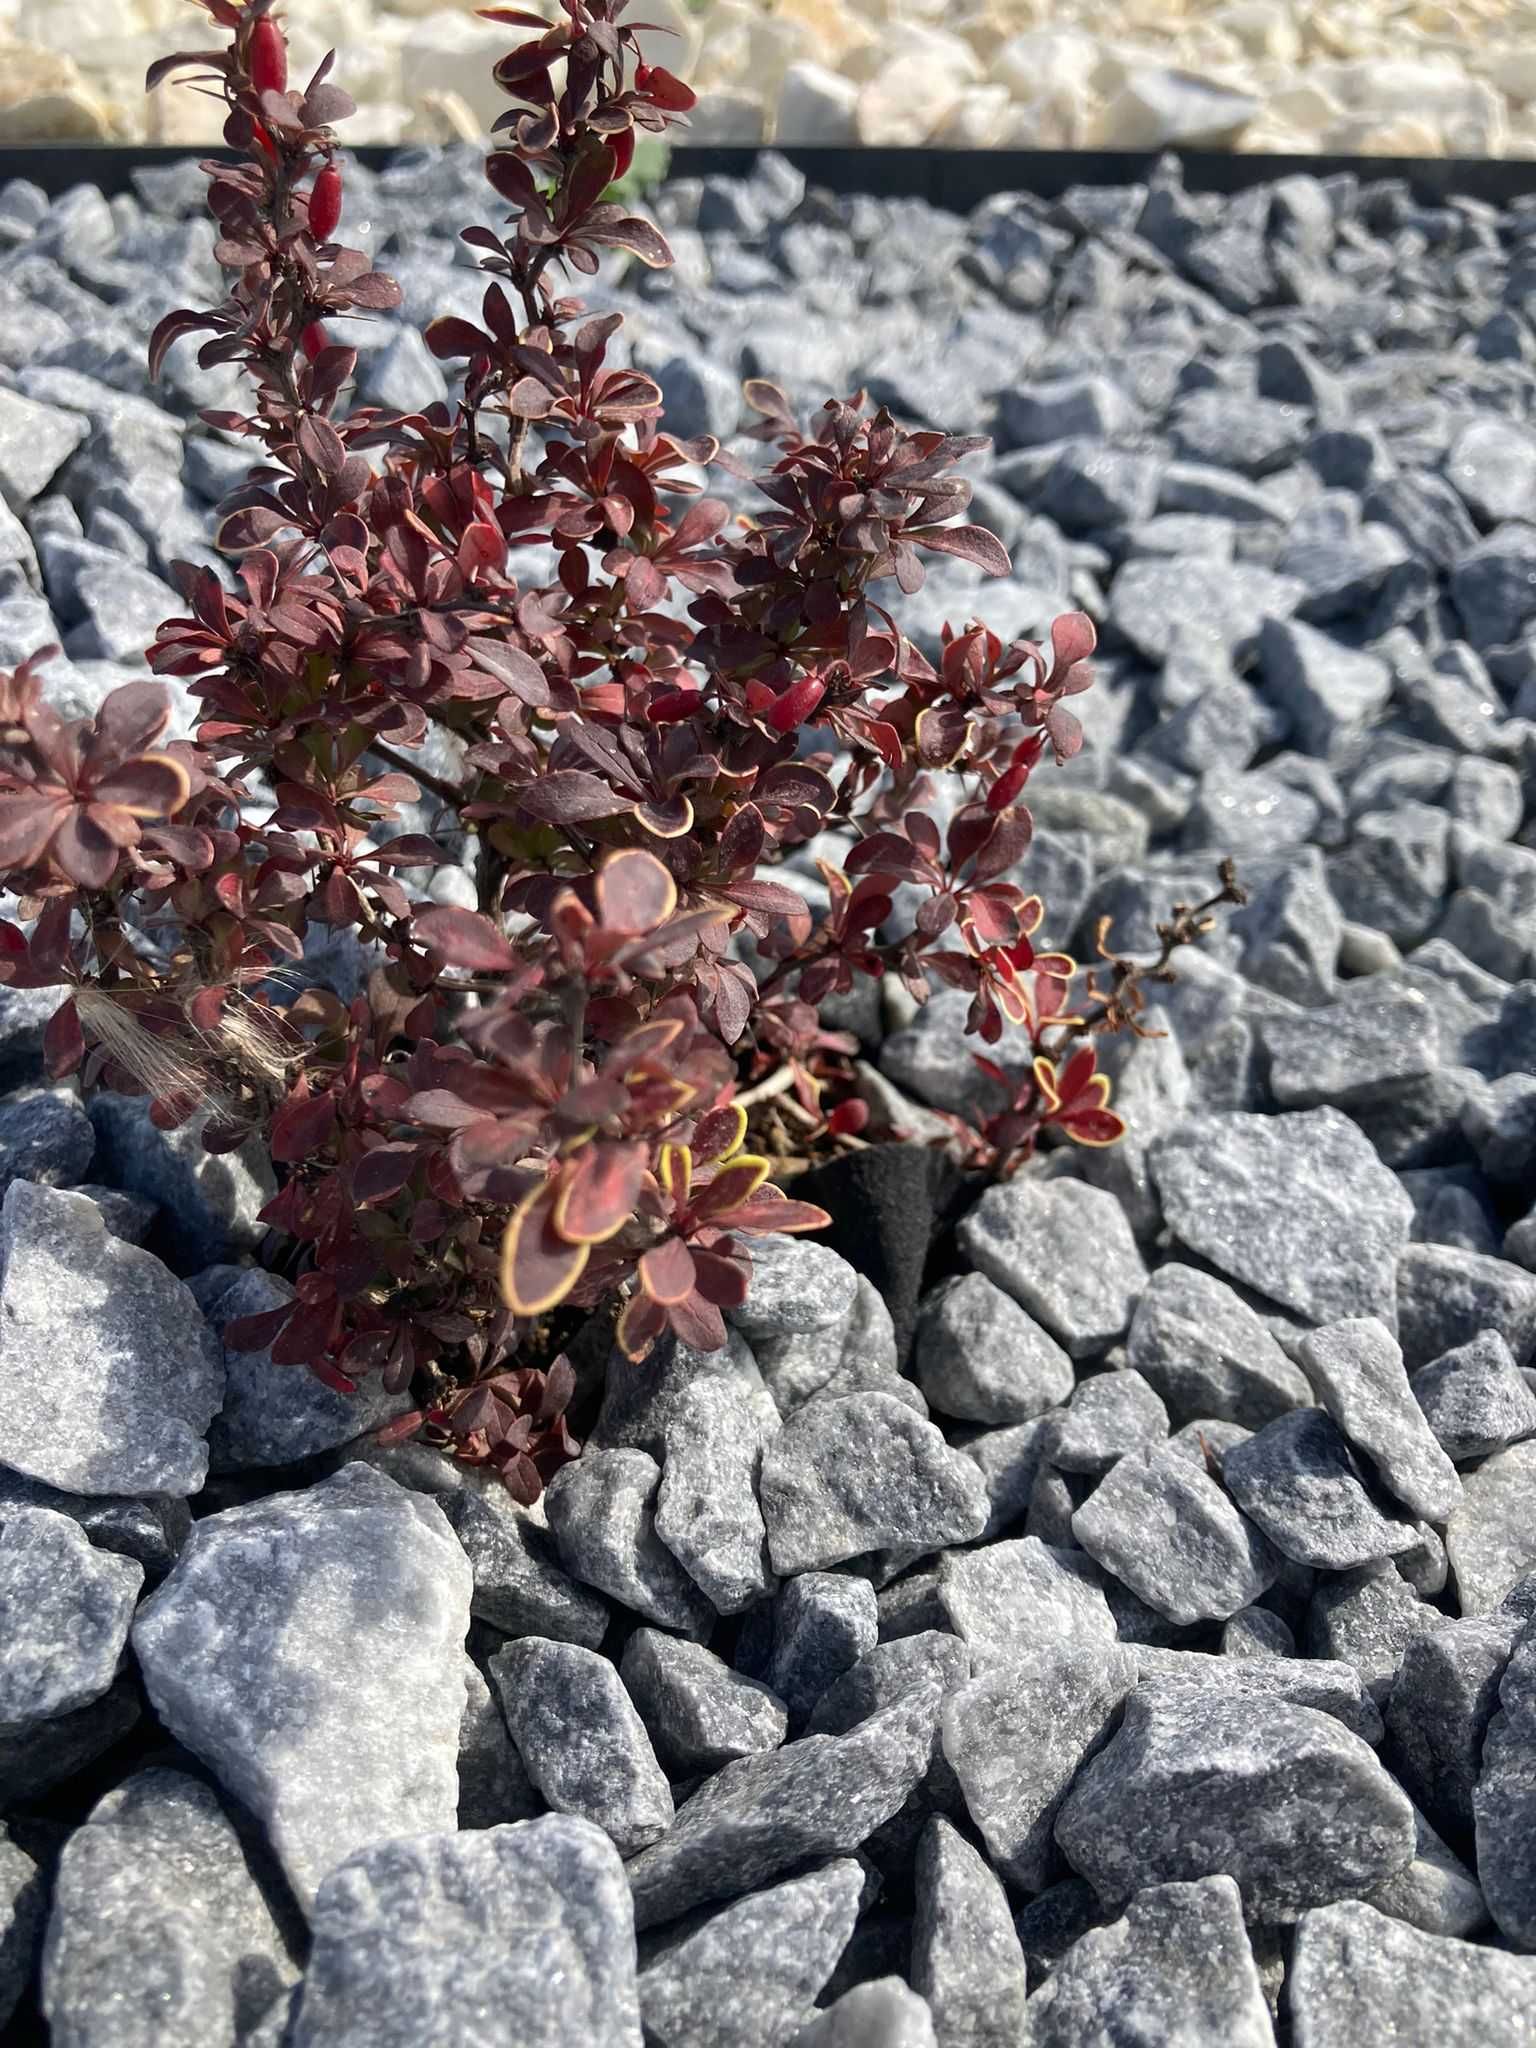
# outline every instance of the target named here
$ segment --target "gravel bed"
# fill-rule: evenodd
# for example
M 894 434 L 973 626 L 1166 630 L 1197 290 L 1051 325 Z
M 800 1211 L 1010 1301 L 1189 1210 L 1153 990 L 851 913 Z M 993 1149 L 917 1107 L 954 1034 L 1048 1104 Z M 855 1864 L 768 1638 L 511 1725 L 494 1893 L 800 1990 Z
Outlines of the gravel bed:
M 598 279 L 683 431 L 735 432 L 741 375 L 774 376 L 806 401 L 862 383 L 905 417 L 995 434 L 975 506 L 1014 549 L 1014 576 L 989 586 L 943 566 L 902 616 L 925 645 L 975 611 L 1012 635 L 1081 604 L 1103 633 L 1084 755 L 1036 784 L 1038 839 L 1021 872 L 1051 906 L 1044 937 L 1086 957 L 1101 916 L 1132 951 L 1231 854 L 1250 895 L 1159 993 L 1155 1035 L 1109 1048 L 1132 1136 L 1115 1151 L 1057 1150 L 962 1214 L 945 1276 L 888 1296 L 823 1245 L 771 1243 L 725 1353 L 613 1369 L 586 1452 L 530 1514 L 418 1448 L 368 1442 L 389 1403 L 351 1404 L 219 1339 L 279 1286 L 253 1269 L 264 1169 L 151 1131 L 138 1104 L 42 1088 L 38 1039 L 53 996 L 0 992 L 0 2010 L 70 2048 L 600 2043 L 618 2048 L 1082 2048 L 1104 2043 L 1529 2048 L 1536 1997 L 1536 553 L 1530 206 L 1416 205 L 1401 183 L 1287 179 L 1223 205 L 1187 197 L 1172 166 L 1147 188 L 998 201 L 959 221 L 912 203 L 818 197 L 773 158 L 748 183 L 673 187 L 657 204 L 680 257 L 672 276 Z M 142 176 L 136 200 L 0 189 L 0 664 L 57 636 L 56 696 L 82 712 L 131 673 L 240 458 L 192 417 L 222 397 L 178 347 L 161 390 L 144 387 L 142 345 L 154 318 L 212 285 L 191 166 Z M 411 317 L 475 306 L 450 230 L 483 208 L 472 155 L 420 155 L 348 190 L 405 293 Z M 923 1010 L 850 1003 L 872 1098 L 907 1128 L 983 1101 L 950 998 Z M 400 404 L 444 395 L 441 373 L 409 333 L 364 329 L 363 395 Z

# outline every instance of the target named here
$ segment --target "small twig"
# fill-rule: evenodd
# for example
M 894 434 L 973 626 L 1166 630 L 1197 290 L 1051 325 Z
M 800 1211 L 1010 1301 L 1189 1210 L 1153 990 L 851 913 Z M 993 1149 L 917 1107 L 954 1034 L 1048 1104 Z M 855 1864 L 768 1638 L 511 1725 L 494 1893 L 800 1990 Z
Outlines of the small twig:
M 786 1064 L 764 1079 L 745 1091 L 736 1095 L 733 1100 L 737 1106 L 748 1108 L 786 1093 L 794 1084 L 794 1071 L 792 1066 Z

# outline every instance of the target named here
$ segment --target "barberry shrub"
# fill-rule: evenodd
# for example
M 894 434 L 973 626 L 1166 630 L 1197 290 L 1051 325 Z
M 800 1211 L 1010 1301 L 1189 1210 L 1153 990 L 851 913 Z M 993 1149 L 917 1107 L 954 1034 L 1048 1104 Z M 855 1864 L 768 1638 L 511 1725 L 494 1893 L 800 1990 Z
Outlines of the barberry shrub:
M 217 540 L 234 573 L 181 566 L 186 612 L 161 627 L 148 658 L 198 703 L 194 739 L 166 742 L 166 692 L 150 680 L 114 691 L 93 719 L 63 724 L 43 701 L 45 651 L 0 681 L 0 861 L 22 922 L 0 926 L 0 969 L 15 985 L 68 991 L 46 1035 L 52 1073 L 147 1096 L 161 1128 L 196 1118 L 212 1151 L 262 1139 L 280 1185 L 264 1216 L 286 1245 L 293 1300 L 228 1334 L 347 1391 L 369 1374 L 415 1401 L 395 1432 L 425 1430 L 529 1499 L 575 1446 L 562 1419 L 573 1375 L 558 1346 L 572 1312 L 618 1303 L 617 1341 L 637 1361 L 664 1334 L 713 1349 L 748 1288 L 753 1235 L 822 1227 L 825 1213 L 773 1186 L 737 1087 L 773 1067 L 830 1144 L 854 1142 L 863 1108 L 826 1078 L 849 1042 L 819 1025 L 818 1004 L 891 972 L 921 1001 L 935 981 L 969 993 L 969 1027 L 988 1044 L 1015 1026 L 1034 1058 L 987 1145 L 999 1172 L 1027 1157 L 1044 1132 L 1099 1145 L 1120 1135 L 1080 1012 L 1066 1012 L 1071 960 L 1033 948 L 1043 905 L 1010 877 L 1031 842 L 1025 785 L 1045 754 L 1069 758 L 1082 738 L 1067 701 L 1090 684 L 1091 622 L 1071 613 L 1038 645 L 947 628 L 936 667 L 903 634 L 885 599 L 918 590 L 933 552 L 1007 573 L 1004 547 L 962 517 L 970 491 L 955 467 L 983 441 L 904 427 L 856 393 L 801 425 L 782 391 L 750 382 L 744 394 L 772 460 L 750 519 L 700 491 L 719 444 L 668 433 L 657 383 L 612 357 L 621 316 L 586 317 L 564 284 L 614 250 L 651 267 L 671 261 L 662 233 L 610 196 L 641 134 L 666 131 L 694 102 L 686 84 L 642 58 L 622 0 L 562 0 L 562 18 L 485 9 L 525 37 L 494 68 L 508 99 L 485 170 L 509 210 L 505 232 L 466 228 L 486 279 L 479 320 L 438 318 L 425 341 L 463 376 L 458 401 L 403 414 L 346 404 L 357 353 L 332 327 L 397 308 L 398 286 L 339 238 L 347 201 L 333 130 L 354 109 L 325 62 L 299 86 L 270 0 L 196 0 L 224 40 L 159 62 L 225 100 L 231 160 L 205 165 L 228 298 L 162 320 L 149 357 L 200 334 L 199 363 L 243 370 L 251 409 L 201 415 L 255 445 L 250 479 L 221 505 Z M 298 972 L 315 935 L 352 933 L 372 967 L 350 1003 Z M 822 916 L 771 872 L 795 847 L 846 840 Z M 957 771 L 967 796 L 942 832 L 924 806 L 930 771 Z M 433 832 L 399 830 L 401 805 L 430 804 Z M 554 553 L 553 582 L 519 572 Z

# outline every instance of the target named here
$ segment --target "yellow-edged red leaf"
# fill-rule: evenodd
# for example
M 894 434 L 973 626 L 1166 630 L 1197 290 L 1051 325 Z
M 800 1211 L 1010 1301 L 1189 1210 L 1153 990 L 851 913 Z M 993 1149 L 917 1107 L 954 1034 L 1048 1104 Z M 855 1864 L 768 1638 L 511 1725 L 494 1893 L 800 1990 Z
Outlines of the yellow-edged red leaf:
M 515 1314 L 526 1316 L 539 1315 L 558 1305 L 570 1292 L 586 1266 L 590 1250 L 589 1244 L 562 1239 L 555 1227 L 555 1210 L 562 1192 L 560 1175 L 547 1179 L 522 1200 L 509 1220 L 502 1244 L 501 1289 L 505 1301 Z

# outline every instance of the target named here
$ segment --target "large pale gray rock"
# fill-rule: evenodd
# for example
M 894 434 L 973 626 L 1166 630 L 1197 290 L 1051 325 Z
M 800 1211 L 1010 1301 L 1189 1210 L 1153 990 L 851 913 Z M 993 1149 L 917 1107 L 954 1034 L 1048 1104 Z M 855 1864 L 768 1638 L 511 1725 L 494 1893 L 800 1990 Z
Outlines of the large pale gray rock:
M 505 1644 L 489 1661 L 489 1671 L 511 1733 L 532 1782 L 553 1810 L 591 1821 L 609 1835 L 622 1856 L 630 1856 L 662 1836 L 674 1818 L 672 1794 L 644 1726 L 615 1665 L 596 1652 L 573 1644 L 528 1637 Z
M 1461 1485 L 1454 1466 L 1435 1438 L 1410 1390 L 1400 1347 L 1391 1332 L 1373 1317 L 1346 1319 L 1308 1333 L 1299 1343 L 1297 1355 L 1318 1399 L 1356 1450 L 1365 1453 L 1384 1485 L 1416 1515 L 1442 1525 L 1461 1500 Z
M 544 1494 L 545 1509 L 563 1567 L 576 1579 L 605 1593 L 649 1622 L 701 1637 L 712 1627 L 716 1614 L 709 1600 L 659 1538 L 654 1525 L 661 1473 L 654 1459 L 638 1448 L 590 1452 L 561 1469 Z
M 1521 1579 L 1536 1568 L 1536 1441 L 1527 1440 L 1498 1452 L 1463 1479 L 1463 1500 L 1446 1524 L 1445 1542 L 1462 1615 L 1478 1615 L 1490 1612 Z
M 251 1851 L 207 1784 L 178 1770 L 155 1766 L 140 1771 L 100 1801 L 64 1845 L 57 1869 L 43 1960 L 42 2001 L 57 2048 L 235 2048 L 274 1999 L 297 1980 L 300 1968 L 290 1953 L 292 1910 L 266 1872 L 254 1874 Z
M 1412 1230 L 1413 1202 L 1357 1125 L 1332 1107 L 1267 1116 L 1228 1111 L 1191 1117 L 1153 1146 L 1149 1161 L 1173 1235 L 1228 1276 L 1314 1322 L 1368 1314 L 1395 1323 L 1396 1261 Z
M 1510 1956 L 1488 1946 L 1430 1934 L 1388 1916 L 1362 1900 L 1350 1899 L 1323 1906 L 1302 1916 L 1287 1977 L 1287 2001 L 1296 2048 L 1367 2048 L 1387 2040 L 1432 2044 L 1437 2048 L 1527 2048 L 1536 1996 L 1536 1958 Z
M 931 1406 L 947 1416 L 995 1425 L 1018 1423 L 1044 1413 L 1071 1395 L 1075 1375 L 1070 1357 L 1014 1299 L 981 1273 L 969 1273 L 947 1282 L 925 1300 L 916 1329 L 913 1370 Z
M 1031 2048 L 1090 2048 L 1090 2044 L 1177 2042 L 1184 2048 L 1272 2048 L 1275 2036 L 1244 1921 L 1239 1889 L 1229 1876 L 1216 1875 L 1185 1883 L 1153 1884 L 1138 1892 L 1119 1919 L 1083 1934 L 1067 1951 L 1026 2006 Z
M 753 1274 L 746 1303 L 730 1312 L 730 1322 L 750 1340 L 818 1331 L 835 1325 L 852 1307 L 858 1278 L 853 1267 L 830 1248 L 792 1236 L 772 1234 L 754 1238 L 751 1247 Z
M 331 1389 L 302 1367 L 274 1364 L 269 1349 L 242 1351 L 222 1343 L 225 1380 L 224 1402 L 207 1431 L 211 1470 L 222 1473 L 292 1463 L 347 1442 L 384 1424 L 410 1406 L 409 1392 L 387 1393 L 377 1375 L 365 1375 L 352 1396 Z M 293 1288 L 278 1277 L 254 1267 L 242 1273 L 217 1299 L 209 1318 L 222 1341 L 226 1326 L 237 1318 L 267 1313 L 293 1299 Z
M 17 1181 L 7 1190 L 0 1214 L 0 1316 L 3 1320 L 3 1368 L 0 1372 L 0 1443 L 7 1465 L 49 1485 L 82 1494 L 192 1494 L 201 1487 L 209 1465 L 205 1433 L 224 1396 L 221 1349 L 185 1286 L 151 1254 L 108 1233 L 101 1210 L 88 1197 Z
M 1139 1680 L 1135 1654 L 1127 1647 L 1097 1642 L 1046 1641 L 1006 1662 L 993 1665 L 945 1698 L 942 1721 L 943 1750 L 960 1783 L 971 1818 L 981 1834 L 993 1864 L 1010 1884 L 1036 1892 L 1050 1882 L 1056 1855 L 1053 1829 L 1064 1797 L 1086 1759 L 1102 1745 L 1114 1715 Z
M 896 1813 L 931 1765 L 941 1696 L 937 1683 L 928 1682 L 844 1735 L 813 1735 L 765 1756 L 748 1757 L 726 1766 L 689 1797 L 669 1832 L 628 1865 L 639 1928 L 658 1926 L 709 1900 L 737 1897 L 809 1859 L 849 1853 Z
M 331 1873 L 314 1904 L 312 1949 L 292 2038 L 292 2048 L 517 2048 L 641 2048 L 632 1909 L 620 1856 L 600 1829 L 578 1818 L 552 1815 L 468 1834 L 435 1833 L 384 1841 L 355 1853 Z
M 1069 1179 L 1043 1180 L 1022 1175 L 991 1187 L 962 1221 L 958 1235 L 961 1248 L 974 1267 L 1019 1302 L 1073 1357 L 1094 1356 L 1124 1335 L 1147 1279 L 1146 1267 L 1120 1203 L 1106 1191 Z
M 1126 1344 L 1127 1360 L 1163 1399 L 1174 1427 L 1199 1419 L 1229 1420 L 1255 1429 L 1311 1399 L 1307 1380 L 1253 1310 L 1222 1279 L 1185 1264 L 1170 1261 L 1152 1273 L 1133 1317 Z
M 1409 1551 L 1418 1539 L 1411 1523 L 1384 1515 L 1371 1498 L 1339 1428 L 1322 1409 L 1305 1408 L 1283 1417 L 1226 1451 L 1222 1459 L 1222 1479 L 1237 1504 L 1284 1556 L 1319 1569 L 1343 1570 Z
M 760 1491 L 772 1565 L 782 1575 L 824 1568 L 879 1548 L 931 1550 L 976 1538 L 989 1514 L 986 1489 L 975 1463 L 947 1445 L 938 1429 L 890 1394 L 865 1392 L 808 1403 L 790 1416 L 764 1453 Z
M 469 1563 L 436 1505 L 366 1466 L 352 1464 L 306 1492 L 270 1496 L 201 1520 L 166 1583 L 141 1607 L 132 1638 L 148 1693 L 164 1725 L 261 1819 L 300 1901 L 308 1908 L 324 1875 L 353 1850 L 398 1834 L 454 1827 L 458 1800 L 458 1746 L 466 1696 L 461 1662 L 473 1588 Z
M 1311 1907 L 1370 1889 L 1410 1862 L 1415 1849 L 1414 1808 L 1365 1743 L 1328 1714 L 1278 1701 L 1265 1705 L 1212 1693 L 1172 1699 L 1152 1687 L 1131 1696 L 1119 1734 L 1080 1773 L 1057 1818 L 1056 1835 L 1072 1866 L 1092 1883 L 1106 1905 L 1119 1906 L 1144 1885 L 1224 1874 L 1236 1880 L 1250 1920 L 1286 1923 Z
M 1034 1536 L 991 1543 L 972 1550 L 950 1552 L 940 1561 L 938 1599 L 949 1627 L 969 1645 L 976 1671 L 1010 1663 L 1016 1655 L 1033 1653 L 1042 1642 L 1113 1645 L 1119 1638 L 1093 1562 L 1080 1554 L 1047 1545 Z
M 1142 1688 L 1153 1689 L 1163 1699 L 1187 1699 L 1200 1694 L 1215 1694 L 1234 1701 L 1250 1701 L 1259 1713 L 1273 1700 L 1328 1713 L 1353 1733 L 1374 1745 L 1381 1741 L 1383 1730 L 1380 1714 L 1353 1667 L 1343 1661 L 1287 1655 L 1242 1658 L 1153 1644 L 1138 1644 L 1134 1650 Z
M 721 1614 L 739 1613 L 772 1590 L 774 1582 L 767 1555 L 765 1526 L 756 1491 L 764 1440 L 763 1419 L 739 1384 L 723 1377 L 709 1375 L 683 1389 L 665 1426 L 661 1476 L 655 1511 L 655 1533 Z
M 932 1818 L 920 1839 L 915 1872 L 916 1903 L 911 1961 L 912 1988 L 927 2000 L 941 2048 L 1015 2048 L 1024 2037 L 1027 1981 L 1024 1957 L 1004 1888 L 983 1857 L 941 1816 Z
M 852 1935 L 863 1891 L 864 1870 L 853 1858 L 840 1858 L 802 1876 L 767 1887 L 714 1912 L 692 1916 L 642 1946 L 638 1994 L 646 2035 L 661 2048 L 741 2048 L 744 2043 L 783 2048 L 813 2016 L 813 2006 Z
M 136 1561 L 94 1548 L 82 1528 L 66 1516 L 41 1507 L 0 1507 L 0 1733 L 15 1737 L 91 1703 L 106 1693 L 117 1676 L 145 1572 Z

